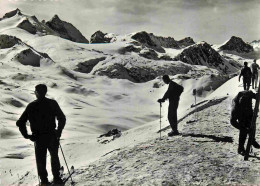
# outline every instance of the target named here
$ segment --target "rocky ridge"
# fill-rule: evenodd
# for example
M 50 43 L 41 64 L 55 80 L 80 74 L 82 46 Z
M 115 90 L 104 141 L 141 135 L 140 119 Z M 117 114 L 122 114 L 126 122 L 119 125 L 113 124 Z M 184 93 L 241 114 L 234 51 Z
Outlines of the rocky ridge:
M 222 50 L 233 51 L 240 53 L 247 53 L 252 52 L 254 51 L 253 47 L 249 44 L 245 43 L 241 38 L 234 36 L 232 36 L 230 40 L 219 48 Z
M 75 42 L 82 43 L 89 43 L 89 41 L 81 34 L 79 30 L 70 23 L 66 22 L 67 21 L 62 21 L 56 14 L 51 20 L 46 22 L 46 25 L 50 27 L 53 30 L 59 34 L 62 38 L 70 40 Z

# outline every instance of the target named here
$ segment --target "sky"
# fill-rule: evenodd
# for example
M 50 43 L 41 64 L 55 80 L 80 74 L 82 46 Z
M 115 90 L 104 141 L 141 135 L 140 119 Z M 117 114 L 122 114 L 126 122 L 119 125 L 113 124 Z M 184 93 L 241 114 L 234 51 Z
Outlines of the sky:
M 23 13 L 36 16 L 39 20 L 50 20 L 56 14 L 63 20 L 71 23 L 80 30 L 85 37 L 89 40 L 90 36 L 95 32 L 99 30 L 105 33 L 126 34 L 141 31 L 146 31 L 155 35 L 168 37 L 172 37 L 178 40 L 188 37 L 192 37 L 196 42 L 201 41 L 205 41 L 211 44 L 220 44 L 228 40 L 233 36 L 237 36 L 248 42 L 255 40 L 260 40 L 260 0 L 0 0 L 0 17 L 2 17 L 5 13 L 14 9 L 19 8 Z

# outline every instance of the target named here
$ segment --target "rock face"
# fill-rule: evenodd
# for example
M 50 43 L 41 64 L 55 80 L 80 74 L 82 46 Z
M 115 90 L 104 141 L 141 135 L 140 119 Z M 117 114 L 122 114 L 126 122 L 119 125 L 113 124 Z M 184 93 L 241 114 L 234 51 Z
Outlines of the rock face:
M 0 35 L 0 49 L 10 48 L 17 44 L 21 43 L 21 40 L 13 36 L 5 35 Z
M 105 60 L 106 58 L 107 57 L 102 57 L 100 58 L 92 59 L 78 64 L 77 67 L 78 68 L 74 70 L 80 72 L 85 73 L 90 73 L 94 67 L 95 66 L 101 61 Z
M 179 62 L 160 61 L 160 62 L 152 60 L 148 60 L 144 58 L 129 56 L 122 58 L 117 58 L 100 62 L 91 72 L 92 75 L 106 76 L 110 78 L 117 79 L 127 79 L 130 81 L 137 83 L 147 82 L 156 78 L 159 76 L 166 74 L 172 75 L 181 74 L 185 74 L 189 72 L 193 67 L 190 65 Z
M 167 38 L 165 37 L 156 36 L 151 33 L 152 34 L 149 34 L 152 40 L 155 44 L 160 46 L 163 47 L 168 48 L 172 48 L 179 49 L 180 48 L 177 42 L 174 38 L 168 37 Z
M 175 60 L 179 60 L 189 64 L 196 65 L 203 65 L 205 66 L 218 68 L 220 64 L 221 65 L 224 65 L 224 60 L 219 53 L 214 50 L 208 43 L 204 42 L 195 45 L 183 50 L 183 52 L 176 57 Z
M 104 32 L 98 31 L 96 32 L 92 35 L 90 39 L 90 43 L 110 43 L 111 38 L 104 37 L 107 35 L 103 33 Z
M 225 44 L 220 47 L 221 50 L 235 51 L 239 53 L 248 53 L 254 51 L 253 47 L 250 45 L 244 42 L 241 38 L 233 36 L 232 36 L 230 40 Z
M 87 39 L 81 34 L 81 32 L 70 23 L 63 21 L 56 15 L 49 21 L 45 24 L 50 27 L 53 30 L 59 34 L 62 38 L 70 40 L 75 42 L 82 43 L 89 43 Z
M 177 41 L 178 45 L 182 48 L 184 48 L 191 45 L 195 44 L 194 40 L 190 37 L 187 37 L 181 40 Z
M 22 15 L 20 10 L 18 8 L 15 10 L 11 11 L 7 13 L 3 16 L 3 19 L 8 18 L 10 18 L 16 15 L 16 14 L 21 15 Z
M 166 51 L 162 48 L 162 45 L 161 47 L 157 41 L 157 43 L 153 41 L 151 35 L 146 32 L 140 32 L 138 33 L 137 33 L 130 38 L 137 40 L 136 41 L 140 42 L 142 46 L 146 46 L 148 48 L 154 49 L 155 51 L 163 53 Z
M 162 37 L 153 35 L 152 33 L 148 34 L 147 32 L 143 31 L 144 32 L 139 32 L 132 36 L 132 39 L 134 39 L 140 43 L 138 44 L 154 50 L 161 53 L 163 53 L 166 51 L 162 48 L 170 48 L 177 49 L 184 48 L 191 45 L 195 44 L 195 43 L 192 38 L 188 37 L 183 39 L 179 41 L 176 41 L 174 38 L 170 37 Z
M 37 30 L 35 26 L 28 21 L 30 20 L 26 19 L 24 20 L 20 23 L 19 23 L 17 27 L 18 27 L 27 31 L 32 34 L 36 34 Z
M 45 53 L 40 53 L 36 52 L 30 48 L 22 51 L 15 56 L 15 59 L 19 62 L 24 65 L 27 65 L 35 67 L 39 67 L 43 65 L 50 64 L 53 62 L 49 56 Z

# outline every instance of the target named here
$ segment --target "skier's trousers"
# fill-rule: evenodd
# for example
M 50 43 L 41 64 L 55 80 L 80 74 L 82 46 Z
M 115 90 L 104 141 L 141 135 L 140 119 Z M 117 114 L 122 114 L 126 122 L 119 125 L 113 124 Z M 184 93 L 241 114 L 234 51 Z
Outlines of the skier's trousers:
M 56 137 L 55 133 L 50 133 L 52 134 L 44 134 L 38 135 L 36 142 L 35 150 L 36 154 L 36 159 L 38 171 L 39 175 L 42 181 L 48 177 L 47 169 L 46 171 L 46 166 L 47 150 L 49 151 L 51 159 L 51 163 L 52 173 L 54 178 L 58 178 L 59 177 L 60 163 L 58 155 L 59 142 L 57 138 Z
M 177 111 L 179 103 L 179 100 L 169 100 L 168 115 L 168 119 L 171 127 L 174 132 L 178 131 L 177 126 L 178 122 L 177 124 Z

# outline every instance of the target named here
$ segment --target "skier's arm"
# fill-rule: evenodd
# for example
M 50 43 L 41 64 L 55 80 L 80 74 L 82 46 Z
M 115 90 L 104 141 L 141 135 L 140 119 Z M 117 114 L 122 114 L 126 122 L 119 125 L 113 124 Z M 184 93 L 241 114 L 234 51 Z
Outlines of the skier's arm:
M 164 101 L 170 97 L 170 93 L 171 95 L 173 91 L 173 87 L 172 84 L 169 84 L 169 86 L 167 90 L 162 99 L 162 101 Z
M 66 122 L 66 118 L 64 114 L 56 101 L 55 102 L 55 112 L 58 122 L 58 126 L 57 131 L 61 134 L 63 129 L 65 126 Z
M 28 139 L 29 135 L 28 137 L 27 127 L 26 129 L 26 123 L 28 120 L 28 107 L 27 107 L 21 116 L 16 123 L 17 127 L 19 127 L 19 131 L 20 131 L 24 138 Z
M 242 75 L 242 73 L 244 71 L 241 70 L 239 77 L 239 81 L 240 83 L 240 79 Z

